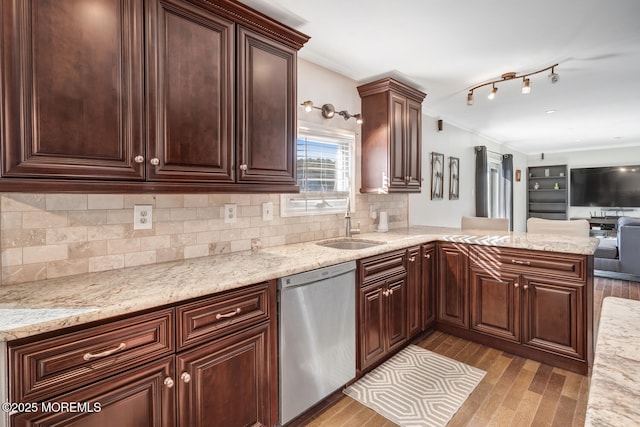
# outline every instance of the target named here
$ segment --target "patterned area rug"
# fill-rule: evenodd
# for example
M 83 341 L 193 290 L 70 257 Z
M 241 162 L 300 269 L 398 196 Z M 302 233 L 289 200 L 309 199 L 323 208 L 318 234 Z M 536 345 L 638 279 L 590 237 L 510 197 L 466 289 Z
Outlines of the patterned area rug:
M 344 393 L 377 412 L 386 418 L 402 426 L 445 426 L 485 375 L 486 372 L 413 345 L 409 346 L 346 389 Z

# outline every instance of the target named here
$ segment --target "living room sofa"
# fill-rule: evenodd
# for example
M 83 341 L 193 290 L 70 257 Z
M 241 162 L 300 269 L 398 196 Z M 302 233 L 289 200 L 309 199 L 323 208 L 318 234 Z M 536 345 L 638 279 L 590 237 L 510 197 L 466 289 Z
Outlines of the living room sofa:
M 626 216 L 618 218 L 617 229 L 617 237 L 613 238 L 602 238 L 598 247 L 594 255 L 594 269 L 608 271 L 631 274 L 640 275 L 640 218 Z

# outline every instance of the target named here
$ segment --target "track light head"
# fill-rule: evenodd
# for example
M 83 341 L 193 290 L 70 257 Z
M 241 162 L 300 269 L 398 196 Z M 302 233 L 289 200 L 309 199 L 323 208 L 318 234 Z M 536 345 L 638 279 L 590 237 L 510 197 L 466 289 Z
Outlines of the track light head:
M 559 76 L 554 70 L 555 67 L 553 67 L 550 74 L 549 74 L 548 78 L 551 84 L 554 84 L 558 82 L 559 80 Z
M 473 91 L 471 91 L 468 93 L 467 100 L 467 104 L 468 106 L 472 106 L 473 104 Z
M 311 112 L 313 108 L 313 102 L 310 100 L 308 100 L 304 102 L 300 105 L 304 106 L 304 110 L 307 112 Z
M 530 79 L 528 78 L 523 78 L 522 90 L 522 94 L 529 94 L 531 91 L 530 83 Z
M 331 104 L 324 104 L 321 108 L 321 112 L 323 117 L 327 119 L 333 118 L 335 115 L 335 109 L 333 105 Z
M 362 120 L 361 113 L 360 115 L 359 113 L 352 116 L 355 118 L 356 118 L 356 123 L 358 124 L 362 124 L 363 122 L 363 118 Z
M 488 97 L 489 100 L 493 100 L 494 99 L 496 94 L 498 90 L 494 83 L 492 89 Z

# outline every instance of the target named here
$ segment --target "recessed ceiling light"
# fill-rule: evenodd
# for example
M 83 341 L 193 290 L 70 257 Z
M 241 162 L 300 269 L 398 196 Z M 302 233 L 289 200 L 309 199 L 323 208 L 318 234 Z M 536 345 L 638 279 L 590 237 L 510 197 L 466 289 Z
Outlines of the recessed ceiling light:
M 616 136 L 614 137 L 613 138 L 613 139 L 618 140 L 622 139 L 622 137 L 620 136 Z
M 551 109 L 553 110 L 548 110 L 544 113 L 548 114 L 552 114 L 557 112 L 557 110 L 555 110 Z

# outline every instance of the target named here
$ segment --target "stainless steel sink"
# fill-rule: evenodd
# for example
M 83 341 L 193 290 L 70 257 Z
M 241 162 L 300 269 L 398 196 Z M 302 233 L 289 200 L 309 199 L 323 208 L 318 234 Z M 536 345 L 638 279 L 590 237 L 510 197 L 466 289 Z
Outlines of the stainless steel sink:
M 375 246 L 384 244 L 384 242 L 362 239 L 344 238 L 342 239 L 336 239 L 319 242 L 315 243 L 318 245 L 338 249 L 355 250 L 359 249 L 363 249 Z

